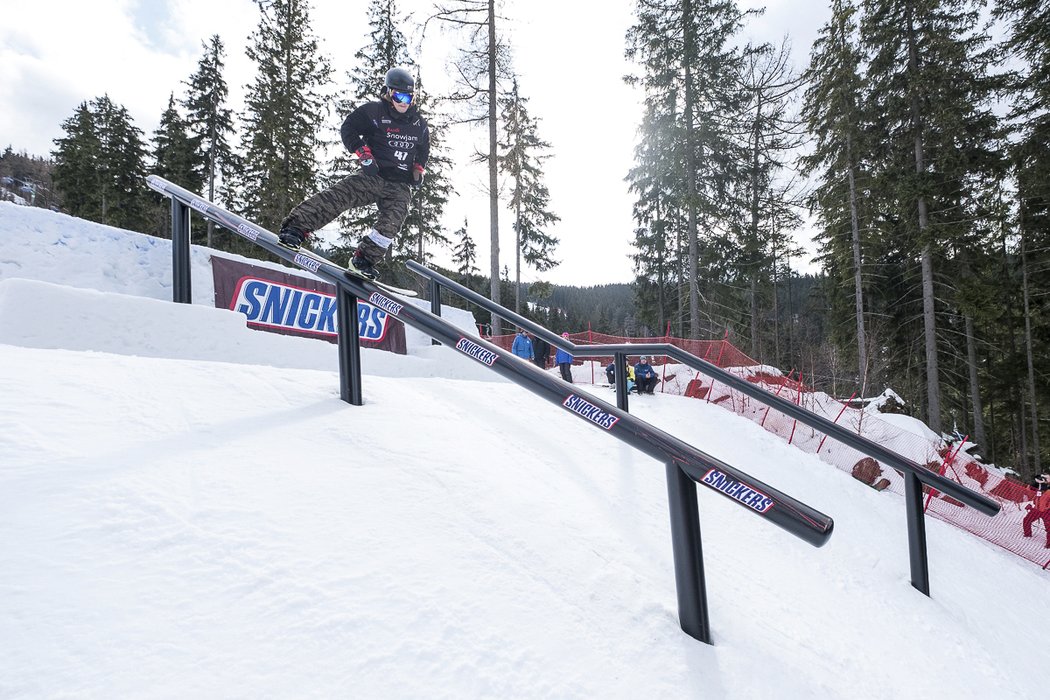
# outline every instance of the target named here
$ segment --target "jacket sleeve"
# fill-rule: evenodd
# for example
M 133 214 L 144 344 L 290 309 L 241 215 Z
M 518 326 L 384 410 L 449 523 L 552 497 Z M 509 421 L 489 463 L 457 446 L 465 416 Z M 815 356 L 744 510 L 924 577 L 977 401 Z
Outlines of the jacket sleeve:
M 342 141 L 347 151 L 352 153 L 365 144 L 364 136 L 371 133 L 376 127 L 374 122 L 367 109 L 368 105 L 364 104 L 353 111 L 343 122 L 340 132 Z

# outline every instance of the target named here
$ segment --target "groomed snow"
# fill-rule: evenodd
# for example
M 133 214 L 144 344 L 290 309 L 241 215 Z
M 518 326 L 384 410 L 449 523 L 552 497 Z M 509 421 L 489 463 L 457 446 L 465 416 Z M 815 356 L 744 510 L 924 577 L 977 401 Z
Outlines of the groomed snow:
M 710 490 L 698 490 L 714 646 L 698 643 L 679 630 L 663 466 L 455 352 L 414 339 L 407 357 L 365 349 L 364 407 L 340 402 L 334 345 L 248 330 L 239 316 L 212 308 L 208 250 L 194 248 L 194 305 L 171 304 L 170 242 L 0 202 L 0 647 L 0 698 L 891 698 L 1044 698 L 1044 669 L 1050 634 L 1043 612 L 1050 574 L 937 520 L 927 520 L 932 598 L 910 587 L 904 505 L 718 407 L 676 396 L 632 397 L 631 412 L 835 518 L 835 532 L 826 547 L 815 549 Z

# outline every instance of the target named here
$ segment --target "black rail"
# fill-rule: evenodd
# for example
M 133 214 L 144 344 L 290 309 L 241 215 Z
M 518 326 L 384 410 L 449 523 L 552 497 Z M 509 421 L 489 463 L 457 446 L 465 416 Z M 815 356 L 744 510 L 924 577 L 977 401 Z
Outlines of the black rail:
M 413 304 L 365 280 L 345 275 L 343 268 L 285 248 L 278 243 L 276 235 L 164 179 L 151 175 L 146 182 L 151 188 L 179 202 L 285 260 L 329 282 L 355 300 L 364 299 L 517 384 L 666 465 L 680 620 L 683 630 L 701 641 L 710 642 L 707 617 L 696 490 L 687 479 L 705 486 L 804 541 L 818 547 L 826 543 L 834 529 L 832 518 L 673 436 L 593 396 L 575 391 L 575 387 L 508 353 L 496 345 L 466 333 L 434 313 Z M 340 356 L 345 355 L 340 325 Z M 352 343 L 356 352 L 356 326 Z
M 407 261 L 407 267 L 414 272 L 478 305 L 485 310 L 528 330 L 553 346 L 580 357 L 614 356 L 617 369 L 617 392 L 619 409 L 627 411 L 627 396 L 619 368 L 626 354 L 654 354 L 667 356 L 706 375 L 835 439 L 900 471 L 905 480 L 905 502 L 909 541 L 912 586 L 929 596 L 928 564 L 921 483 L 936 489 L 989 516 L 995 516 L 1000 510 L 999 503 L 986 495 L 975 492 L 889 449 L 787 400 L 769 392 L 711 363 L 669 343 L 608 344 L 577 345 L 522 316 L 494 302 L 453 280 L 414 261 Z

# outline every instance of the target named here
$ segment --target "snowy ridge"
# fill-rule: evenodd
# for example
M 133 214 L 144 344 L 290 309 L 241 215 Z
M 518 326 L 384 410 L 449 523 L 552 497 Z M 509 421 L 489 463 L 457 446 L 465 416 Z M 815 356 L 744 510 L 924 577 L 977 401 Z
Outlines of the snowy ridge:
M 209 308 L 210 274 L 194 270 L 194 306 L 171 305 L 169 242 L 117 231 L 59 215 L 0 205 L 0 426 L 0 644 L 0 697 L 429 698 L 697 698 L 1035 698 L 1044 695 L 1041 669 L 1050 635 L 1038 614 L 1050 575 L 937 521 L 928 522 L 932 599 L 909 586 L 906 532 L 901 506 L 742 419 L 699 401 L 669 395 L 633 400 L 632 412 L 836 518 L 836 532 L 824 548 L 815 549 L 705 489 L 698 491 L 714 646 L 701 645 L 678 629 L 663 466 L 442 347 L 413 343 L 408 358 L 365 349 L 365 406 L 340 402 L 332 345 L 248 330 L 234 314 Z

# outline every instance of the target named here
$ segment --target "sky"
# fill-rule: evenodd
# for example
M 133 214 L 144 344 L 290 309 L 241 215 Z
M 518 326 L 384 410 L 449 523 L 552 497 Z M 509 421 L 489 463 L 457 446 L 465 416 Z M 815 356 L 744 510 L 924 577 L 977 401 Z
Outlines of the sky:
M 502 24 L 514 51 L 515 66 L 533 115 L 540 120 L 539 135 L 552 145 L 544 170 L 552 209 L 562 220 L 550 231 L 561 240 L 556 256 L 562 264 L 545 274 L 523 269 L 523 281 L 545 280 L 560 284 L 587 285 L 632 281 L 633 200 L 623 179 L 632 165 L 640 117 L 639 96 L 621 80 L 632 68 L 624 57 L 624 36 L 633 19 L 633 2 L 622 0 L 563 2 L 555 0 L 505 1 Z M 201 43 L 218 33 L 226 45 L 226 79 L 230 89 L 230 106 L 241 111 L 245 86 L 254 79 L 255 67 L 242 51 L 258 22 L 258 8 L 249 0 L 111 0 L 103 4 L 69 0 L 0 1 L 0 146 L 47 155 L 62 134 L 61 125 L 81 102 L 105 95 L 128 108 L 137 126 L 151 139 L 173 90 L 178 98 L 202 55 Z M 453 140 L 455 196 L 447 208 L 445 223 L 450 234 L 466 222 L 478 249 L 478 267 L 487 272 L 489 249 L 487 174 L 469 161 L 480 133 L 461 132 Z M 745 0 L 741 8 L 766 7 L 766 13 L 747 22 L 745 39 L 778 42 L 789 36 L 797 68 L 804 67 L 810 45 L 829 12 L 823 4 L 809 0 Z M 312 0 L 313 28 L 340 81 L 354 65 L 353 54 L 367 43 L 367 0 Z M 425 85 L 440 85 L 447 75 L 446 57 L 455 37 L 431 27 L 418 57 Z M 511 218 L 505 210 L 501 215 L 501 265 L 514 269 Z M 398 7 L 420 23 L 434 8 L 430 0 L 402 0 Z M 799 232 L 799 242 L 811 250 L 809 229 Z M 796 262 L 796 269 L 813 269 L 808 255 Z M 343 117 L 330 117 L 333 136 Z
M 910 587 L 904 511 L 899 496 L 875 490 L 715 404 L 663 393 L 631 400 L 631 413 L 834 518 L 836 527 L 828 543 L 816 549 L 706 488 L 698 493 L 713 646 L 687 637 L 678 626 L 663 465 L 458 353 L 412 334 L 407 356 L 363 349 L 363 407 L 341 402 L 335 345 L 249 330 L 237 313 L 213 308 L 207 249 L 193 247 L 193 305 L 172 304 L 169 241 L 0 202 L 0 556 L 0 697 L 16 700 L 66 697 L 205 698 L 776 698 L 786 700 L 935 698 L 1028 700 L 1045 697 L 1045 665 L 1050 629 L 1041 615 L 1050 573 L 941 521 L 927 520 L 931 598 Z M 612 398 L 578 366 L 574 390 Z M 444 314 L 465 329 L 472 321 L 445 308 Z

